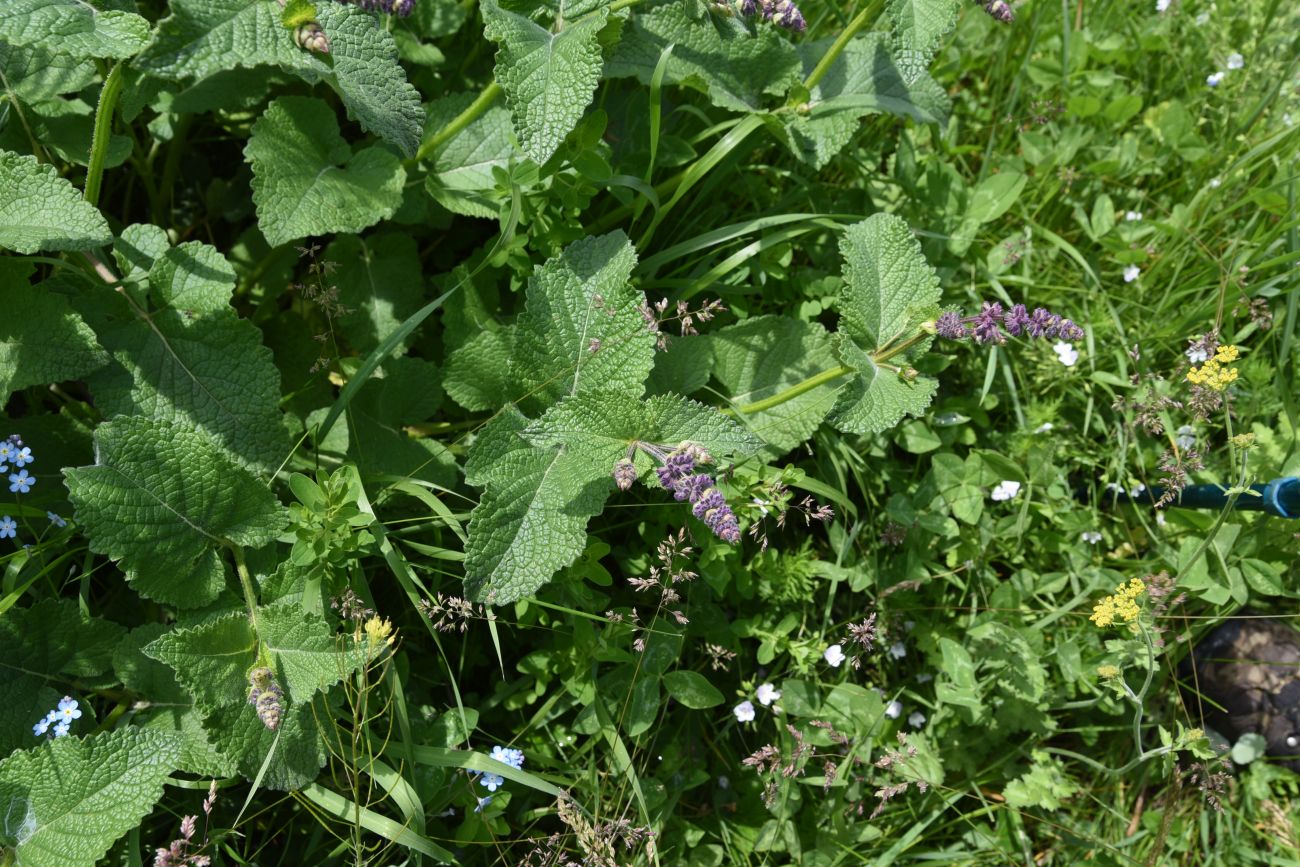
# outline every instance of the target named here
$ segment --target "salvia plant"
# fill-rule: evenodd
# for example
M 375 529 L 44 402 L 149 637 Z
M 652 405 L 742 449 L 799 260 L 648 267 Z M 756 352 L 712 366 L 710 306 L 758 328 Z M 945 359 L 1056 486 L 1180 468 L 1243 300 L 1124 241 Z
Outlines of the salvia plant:
M 1192 863 L 1191 840 L 1246 832 L 1208 814 L 1235 796 L 1246 827 L 1295 854 L 1294 801 L 1268 761 L 1300 753 L 1297 700 L 1279 686 L 1254 733 L 1208 734 L 1190 648 L 1224 614 L 1294 596 L 1294 537 L 1231 511 L 1273 476 L 1294 475 L 1295 163 L 1283 86 L 1260 87 L 1249 118 L 1199 106 L 1181 85 L 1146 95 L 1127 47 L 1134 11 L 977 0 L 0 0 L 0 640 L 0 865 L 868 863 L 921 860 Z M 1260 1 L 1233 26 L 1254 54 L 1229 53 L 1195 90 L 1246 95 L 1252 62 L 1295 76 L 1272 46 L 1296 16 Z M 1192 39 L 1195 11 L 1160 2 L 1142 14 L 1144 51 Z M 1185 489 L 1219 482 L 1227 505 L 1216 515 L 1173 518 Z M 1208 200 L 1222 185 L 1252 196 L 1251 216 L 1228 217 Z M 1229 777 L 1224 754 L 1254 776 Z

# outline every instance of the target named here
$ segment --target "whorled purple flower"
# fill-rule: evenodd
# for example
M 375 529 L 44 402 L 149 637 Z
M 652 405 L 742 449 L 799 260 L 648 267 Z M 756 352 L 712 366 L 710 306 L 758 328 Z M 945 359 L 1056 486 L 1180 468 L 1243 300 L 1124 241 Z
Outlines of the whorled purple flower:
M 377 11 L 402 17 L 408 17 L 415 7 L 415 0 L 343 0 L 368 11 Z
M 617 462 L 613 470 L 613 477 L 619 489 L 625 491 L 631 488 L 637 477 L 637 473 L 632 460 L 625 458 Z
M 717 488 L 713 476 L 694 472 L 697 461 L 701 463 L 709 462 L 709 456 L 699 447 L 689 443 L 662 457 L 663 463 L 656 471 L 660 484 L 666 489 L 671 491 L 677 501 L 689 501 L 692 505 L 692 513 L 706 524 L 713 533 L 725 541 L 734 544 L 740 540 L 739 521 Z
M 284 711 L 283 692 L 270 668 L 263 666 L 252 669 L 249 674 L 250 690 L 248 700 L 255 708 L 256 713 L 266 728 L 273 731 L 278 728 Z
M 1010 23 L 1014 21 L 1015 16 L 1014 12 L 1008 3 L 1003 0 L 985 0 L 983 5 L 986 13 L 995 19 L 1003 23 Z
M 972 327 L 973 336 L 976 342 L 983 344 L 1001 343 L 1005 340 L 1000 329 L 1003 312 L 1001 304 L 997 302 L 984 302 L 982 312 L 973 318 Z
M 758 9 L 757 0 L 741 0 L 740 8 L 741 14 L 748 17 L 757 14 Z
M 664 464 L 655 470 L 662 486 L 669 490 L 675 490 L 678 482 L 693 473 L 695 465 L 695 456 L 688 450 L 680 450 L 669 454 L 664 460 Z
M 963 339 L 969 335 L 969 331 L 958 312 L 948 311 L 939 316 L 935 323 L 935 333 L 942 338 L 953 340 Z
M 1004 325 L 1008 333 L 1012 336 L 1019 336 L 1030 322 L 1031 318 L 1024 304 L 1015 304 L 1004 314 Z
M 934 333 L 946 339 L 959 340 L 971 337 L 980 344 L 1005 343 L 1004 329 L 1009 336 L 1077 341 L 1084 337 L 1084 330 L 1071 320 L 1040 307 L 1029 313 L 1024 304 L 1016 304 L 1004 311 L 999 302 L 985 302 L 979 315 L 963 318 L 958 313 L 950 311 L 943 314 L 934 322 Z
M 794 0 L 741 0 L 740 10 L 743 15 L 750 17 L 760 13 L 763 19 L 793 32 L 801 32 L 806 29 L 806 21 Z

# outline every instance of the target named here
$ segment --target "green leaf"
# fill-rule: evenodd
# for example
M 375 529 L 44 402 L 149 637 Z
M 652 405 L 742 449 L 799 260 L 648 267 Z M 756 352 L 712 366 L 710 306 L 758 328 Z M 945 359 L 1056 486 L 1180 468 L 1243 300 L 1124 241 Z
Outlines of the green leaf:
M 163 283 L 154 298 L 178 292 L 176 300 L 212 310 L 196 316 L 191 310 L 163 309 L 146 312 L 140 303 L 114 293 L 78 297 L 75 302 L 117 364 L 103 368 L 88 378 L 99 409 L 107 415 L 145 415 L 158 420 L 196 426 L 218 440 L 235 461 L 261 472 L 272 472 L 290 451 L 283 418 L 279 409 L 280 381 L 269 350 L 261 345 L 261 332 L 227 305 L 217 305 L 210 294 L 218 291 L 189 275 Z M 152 265 L 162 274 L 172 273 L 165 257 Z
M 774 113 L 769 119 L 769 128 L 775 121 L 778 135 L 798 158 L 819 169 L 844 148 L 861 127 L 861 117 L 883 112 L 909 118 L 921 123 L 946 123 L 950 102 L 945 92 L 923 68 L 913 78 L 898 67 L 882 33 L 862 34 L 849 42 L 825 76 L 812 90 L 804 110 Z M 805 76 L 811 73 L 830 47 L 832 40 L 827 39 L 798 46 Z
M 940 641 L 940 647 L 943 659 L 942 674 L 936 684 L 936 699 L 942 704 L 961 707 L 968 711 L 967 716 L 968 721 L 976 721 L 986 712 L 980 697 L 979 689 L 975 679 L 974 663 L 969 652 L 960 644 L 944 636 Z
M 41 102 L 62 94 L 78 92 L 91 84 L 97 75 L 93 60 L 81 56 L 59 53 L 37 45 L 20 47 L 0 40 L 0 74 L 7 83 L 7 89 L 25 103 Z
M 203 722 L 210 740 L 221 754 L 233 760 L 241 774 L 249 779 L 255 778 L 266 764 L 266 770 L 260 781 L 263 787 L 276 790 L 289 791 L 301 788 L 315 780 L 327 757 L 311 703 L 288 707 L 277 730 L 272 731 L 264 726 L 251 705 L 225 705 L 212 712 Z M 273 749 L 274 753 L 268 765 L 266 759 Z
M 148 281 L 156 301 L 163 306 L 193 314 L 229 312 L 236 279 L 234 270 L 225 258 L 215 247 L 200 242 L 190 241 L 165 250 L 150 266 Z
M 484 330 L 450 353 L 444 373 L 444 386 L 448 394 L 464 408 L 472 412 L 492 410 L 505 404 L 513 397 L 521 396 L 513 393 L 516 386 L 510 375 L 509 363 L 513 354 L 514 328 L 510 327 L 493 330 Z
M 836 302 L 841 318 L 836 348 L 842 363 L 858 373 L 844 388 L 834 411 L 833 424 L 848 433 L 873 433 L 888 429 L 909 414 L 918 415 L 930 404 L 937 383 L 927 377 L 901 375 L 909 360 L 924 350 L 929 341 L 923 341 L 908 351 L 890 357 L 888 363 L 876 360 L 879 352 L 914 335 L 923 319 L 936 313 L 940 292 L 937 275 L 925 259 L 907 224 L 896 216 L 880 213 L 848 228 L 839 244 L 844 261 L 844 285 Z
M 97 864 L 112 844 L 149 814 L 161 796 L 165 780 L 174 769 L 179 756 L 178 738 L 132 728 L 124 728 L 87 738 L 66 737 L 53 740 L 34 750 L 16 752 L 0 764 L 0 803 L 7 806 L 6 833 L 18 863 L 28 867 L 72 867 Z
M 226 571 L 218 550 L 229 543 L 254 548 L 273 540 L 287 523 L 287 514 L 273 494 L 247 471 L 237 466 L 211 438 L 190 426 L 140 418 L 122 418 L 95 428 L 96 465 L 64 470 L 71 500 L 93 550 L 119 562 L 138 591 L 150 598 L 180 607 L 202 606 L 215 599 L 225 585 Z
M 829 336 L 821 325 L 775 316 L 762 316 L 749 319 L 715 332 L 709 339 L 714 358 L 714 375 L 723 386 L 733 406 L 742 406 L 769 398 L 817 374 L 835 367 L 837 363 Z M 830 381 L 770 409 L 739 416 L 749 429 L 772 447 L 768 452 L 778 456 L 804 442 L 819 426 L 835 403 L 839 381 Z
M 340 266 L 331 275 L 331 283 L 339 288 L 339 301 L 351 311 L 336 321 L 353 349 L 364 356 L 400 327 L 405 320 L 422 306 L 424 281 L 417 247 L 413 238 L 404 234 L 384 234 L 363 239 L 356 236 L 340 236 L 324 252 L 324 259 Z
M 528 283 L 526 307 L 517 324 L 511 370 L 519 393 L 530 395 L 529 405 L 546 406 L 565 396 L 592 389 L 620 391 L 639 397 L 653 364 L 655 339 L 638 310 L 645 298 L 627 283 L 637 260 L 633 246 L 620 230 L 606 235 L 578 240 L 534 272 Z
M 0 200 L 6 204 L 0 211 L 0 246 L 22 254 L 30 254 L 43 250 L 77 251 L 108 244 L 112 239 L 107 223 L 98 210 L 86 202 L 67 180 L 59 177 L 54 167 L 39 163 L 35 157 L 0 150 Z
M 440 148 L 433 159 L 433 169 L 426 177 L 425 188 L 433 198 L 453 213 L 476 217 L 495 219 L 508 198 L 505 191 L 499 190 L 495 171 L 510 171 L 512 161 L 518 160 L 510 112 L 506 107 L 495 103 Z M 474 101 L 475 93 L 461 93 L 439 99 L 429 105 L 426 129 L 431 133 L 444 127 Z
M 291 32 L 280 26 L 278 5 L 269 5 L 263 0 L 172 0 L 171 15 L 160 23 L 156 36 L 135 63 L 140 68 L 166 79 L 204 78 L 224 70 L 274 64 L 312 83 L 324 81 L 338 92 L 349 112 L 364 127 L 400 148 L 408 156 L 413 156 L 419 144 L 423 116 L 418 94 L 406 79 L 398 60 L 394 40 L 375 15 L 348 5 L 325 3 L 318 10 L 318 19 L 332 42 L 328 61 L 297 47 Z
M 697 0 L 669 0 L 634 16 L 605 72 L 610 77 L 634 76 L 644 84 L 650 84 L 665 47 L 674 45 L 664 76 L 665 83 L 683 85 L 705 93 L 718 107 L 741 112 L 758 110 L 763 94 L 780 94 L 799 82 L 800 62 L 796 48 L 779 34 L 776 27 L 761 26 L 752 34 L 741 20 L 709 14 L 706 4 Z
M 886 13 L 892 23 L 895 43 L 900 47 L 918 52 L 928 62 L 933 57 L 945 35 L 954 28 L 962 0 L 887 0 Z
M 245 613 L 233 613 L 192 628 L 179 628 L 165 633 L 143 648 L 145 655 L 173 669 L 177 680 L 202 709 L 211 710 L 223 704 L 245 704 L 249 688 L 247 672 L 255 665 L 257 658 L 257 638 Z
M 500 462 L 508 453 L 529 449 L 529 443 L 520 436 L 529 424 L 529 420 L 513 405 L 507 405 L 477 432 L 464 467 L 466 482 L 472 485 L 482 487 L 494 480 L 508 479 L 510 475 L 501 471 Z
M 108 363 L 109 357 L 98 344 L 93 332 L 63 297 L 46 288 L 21 284 L 4 286 L 5 314 L 0 320 L 0 402 L 5 402 L 12 392 L 32 385 L 56 383 L 81 377 Z
M 101 10 L 82 0 L 7 0 L 0 8 L 0 40 L 14 46 L 36 45 L 76 57 L 109 58 L 128 58 L 137 54 L 149 40 L 150 26 L 147 20 L 134 13 L 116 10 Z
M 13 607 L 0 620 L 0 645 L 6 648 L 0 659 L 0 670 L 7 670 L 13 674 L 33 674 L 46 678 L 61 674 L 86 678 L 97 676 L 110 669 L 113 650 L 126 631 L 116 623 L 84 614 L 75 601 L 46 599 L 27 608 Z
M 500 45 L 496 58 L 495 76 L 505 93 L 506 100 L 522 150 L 538 164 L 545 163 L 575 127 L 590 103 L 601 74 L 602 65 L 601 50 L 597 37 L 607 18 L 607 8 L 563 25 L 557 33 L 546 29 L 524 16 L 501 8 L 494 0 L 486 0 L 480 5 L 486 25 L 485 35 Z
M 1079 787 L 1065 775 L 1065 765 L 1044 751 L 1032 750 L 1033 764 L 1026 773 L 1008 783 L 1003 793 L 1008 805 L 1018 809 L 1033 807 L 1051 810 L 1060 809 L 1063 801 L 1079 791 Z
M 253 169 L 252 191 L 260 229 L 272 247 L 305 237 L 336 232 L 357 232 L 392 216 L 400 205 L 406 173 L 398 159 L 382 147 L 368 147 L 354 154 L 341 136 L 335 115 L 323 101 L 305 97 L 287 96 L 276 99 L 253 126 L 245 154 Z
M 677 670 L 663 675 L 663 683 L 669 695 L 688 708 L 697 709 L 706 709 L 722 704 L 724 700 L 722 693 L 708 680 L 702 675 L 696 672 L 687 670 Z

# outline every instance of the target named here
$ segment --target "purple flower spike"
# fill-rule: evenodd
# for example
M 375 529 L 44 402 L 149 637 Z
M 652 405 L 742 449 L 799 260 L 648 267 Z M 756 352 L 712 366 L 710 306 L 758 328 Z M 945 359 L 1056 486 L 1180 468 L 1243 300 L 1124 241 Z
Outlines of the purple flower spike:
M 629 459 L 625 458 L 616 463 L 613 472 L 613 476 L 619 489 L 625 491 L 630 489 L 638 476 L 633 462 Z
M 662 466 L 656 471 L 661 484 L 666 489 L 675 491 L 678 483 L 693 472 L 695 465 L 694 456 L 689 452 L 673 452 L 666 457 Z
M 1011 23 L 1015 16 L 1014 12 L 1008 3 L 1003 0 L 986 0 L 984 7 L 986 13 L 995 19 L 1003 23 Z
M 942 338 L 953 340 L 959 340 L 968 337 L 969 333 L 959 314 L 951 311 L 939 316 L 935 323 L 935 333 Z
M 1035 309 L 1026 330 L 1029 335 L 1034 338 L 1050 337 L 1050 331 L 1055 327 L 1060 318 L 1055 316 L 1045 309 L 1040 307 Z
M 758 5 L 756 0 L 742 0 L 740 8 L 742 15 L 749 17 L 754 16 L 758 10 Z
M 997 302 L 985 302 L 982 311 L 974 318 L 973 327 L 973 334 L 975 341 L 982 344 L 1001 343 L 1005 341 L 1000 329 L 1000 325 L 1003 315 L 1003 310 L 1001 304 Z
M 1024 304 L 1015 304 L 1006 313 L 1004 317 L 1004 325 L 1008 333 L 1012 336 L 1020 336 L 1032 320 Z
M 801 32 L 806 29 L 806 22 L 799 9 L 792 0 L 780 0 L 776 5 L 776 23 L 783 28 L 796 32 Z
M 1058 336 L 1063 340 L 1072 341 L 1080 340 L 1084 338 L 1085 334 L 1082 328 L 1069 319 L 1062 319 L 1057 329 Z

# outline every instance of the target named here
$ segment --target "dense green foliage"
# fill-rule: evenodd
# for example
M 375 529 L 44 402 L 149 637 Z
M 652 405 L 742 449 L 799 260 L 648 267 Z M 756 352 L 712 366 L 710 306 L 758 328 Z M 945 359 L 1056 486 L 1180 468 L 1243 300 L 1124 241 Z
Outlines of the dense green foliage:
M 1300 754 L 1283 732 L 1224 740 L 1182 662 L 1209 629 L 1242 613 L 1290 614 L 1299 598 L 1296 522 L 1239 508 L 1257 483 L 1300 474 L 1295 383 L 1300 262 L 1300 12 L 1282 0 L 1168 3 L 920 0 L 357 0 L 0 0 L 0 472 L 9 487 L 0 508 L 0 865 L 365 864 L 1274 864 L 1300 860 L 1300 787 L 1278 759 Z M 1168 506 L 1186 484 L 1220 484 L 1229 506 L 1209 511 Z

